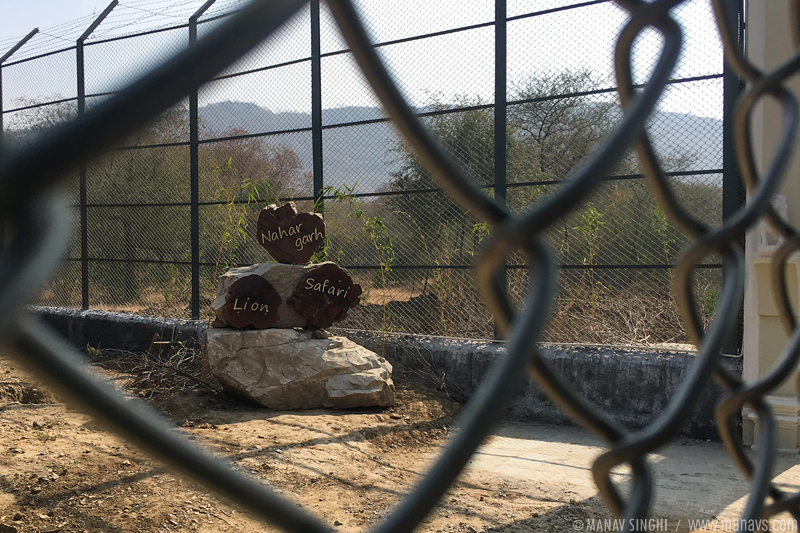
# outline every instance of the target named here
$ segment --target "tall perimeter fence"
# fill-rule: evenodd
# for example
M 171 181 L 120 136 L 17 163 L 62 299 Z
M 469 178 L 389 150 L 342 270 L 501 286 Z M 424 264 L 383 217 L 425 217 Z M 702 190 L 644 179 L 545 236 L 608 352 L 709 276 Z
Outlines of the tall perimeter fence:
M 278 32 L 178 106 L 75 175 L 70 188 L 76 231 L 58 277 L 43 288 L 38 301 L 44 305 L 112 310 L 181 318 L 208 317 L 217 276 L 227 268 L 272 260 L 254 239 L 258 212 L 269 203 L 293 199 L 300 210 L 323 210 L 330 242 L 316 257 L 340 262 L 364 288 L 363 304 L 352 312 L 342 327 L 490 339 L 495 328 L 478 294 L 471 269 L 488 230 L 441 193 L 394 130 L 359 71 L 326 6 L 315 0 Z M 415 110 L 438 139 L 486 190 L 515 210 L 542 201 L 604 139 L 621 117 L 613 72 L 613 50 L 628 14 L 609 0 L 498 0 L 381 2 L 366 0 L 358 4 L 376 47 Z M 688 238 L 670 225 L 648 191 L 632 152 L 607 176 L 592 198 L 547 230 L 546 238 L 560 260 L 560 285 L 545 341 L 673 346 L 687 341 L 672 294 L 673 267 Z M 44 128 L 83 113 L 224 21 L 242 2 L 132 0 L 111 4 L 103 13 L 3 43 L 0 84 L 4 141 L 27 143 Z M 740 89 L 739 80 L 724 68 L 722 47 L 708 2 L 696 0 L 680 5 L 673 13 L 685 31 L 687 45 L 647 129 L 680 201 L 705 222 L 715 227 L 742 202 L 738 174 L 727 141 L 729 111 Z M 721 265 L 712 257 L 695 272 L 694 287 L 705 318 L 714 312 L 721 285 Z M 661 52 L 660 37 L 645 31 L 635 44 L 634 82 L 646 81 Z M 504 271 L 510 294 L 521 301 L 529 279 L 521 258 L 510 258 Z M 730 339 L 728 351 L 738 350 L 738 339 Z

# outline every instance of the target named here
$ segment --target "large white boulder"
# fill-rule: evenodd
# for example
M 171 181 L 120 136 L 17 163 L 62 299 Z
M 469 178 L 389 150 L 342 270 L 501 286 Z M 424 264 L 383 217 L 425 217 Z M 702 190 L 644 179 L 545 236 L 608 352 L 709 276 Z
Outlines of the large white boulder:
M 391 377 L 392 365 L 375 353 L 343 337 L 316 338 L 312 332 L 287 329 L 244 330 L 228 328 L 208 328 L 208 362 L 212 372 L 228 391 L 275 410 L 326 408 L 345 408 L 375 406 L 390 406 L 394 404 L 394 386 Z

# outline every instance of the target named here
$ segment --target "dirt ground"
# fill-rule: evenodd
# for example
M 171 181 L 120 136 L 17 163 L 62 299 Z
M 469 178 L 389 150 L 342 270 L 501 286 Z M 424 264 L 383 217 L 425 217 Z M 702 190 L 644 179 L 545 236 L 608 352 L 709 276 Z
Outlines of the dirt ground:
M 443 398 L 438 392 L 400 385 L 394 408 L 341 411 L 276 412 L 254 407 L 198 387 L 155 393 L 131 376 L 92 365 L 94 369 L 133 395 L 143 396 L 190 438 L 203 443 L 213 452 L 229 459 L 238 469 L 264 481 L 341 532 L 364 530 L 377 523 L 419 478 L 447 440 L 460 405 Z M 67 408 L 8 358 L 0 358 L 0 532 L 261 531 L 265 528 L 246 514 L 185 482 L 84 415 Z M 466 472 L 419 530 L 437 532 L 460 532 L 529 530 L 572 531 L 574 517 L 607 516 L 597 499 L 574 501 L 569 492 L 482 471 Z
M 166 362 L 176 366 L 141 365 L 142 355 L 90 353 L 92 371 L 111 381 L 126 395 L 142 398 L 165 415 L 175 428 L 228 460 L 240 471 L 259 479 L 339 532 L 364 531 L 377 524 L 418 481 L 456 430 L 453 425 L 461 407 L 438 391 L 397 383 L 397 404 L 394 408 L 338 411 L 323 410 L 279 412 L 258 408 L 209 389 L 214 382 L 199 380 L 202 359 L 175 355 Z M 273 530 L 203 489 L 189 484 L 80 413 L 71 410 L 8 359 L 0 356 L 0 532 L 249 532 Z M 598 525 L 598 520 L 611 518 L 599 500 L 589 466 L 605 446 L 578 428 L 529 424 L 503 424 L 487 441 L 419 531 L 441 533 L 619 531 L 615 525 Z M 653 519 L 664 521 L 646 530 L 686 533 L 692 518 L 708 521 L 705 531 L 733 531 L 751 488 L 731 463 L 721 444 L 680 438 L 650 457 L 656 483 Z M 774 469 L 775 480 L 785 491 L 800 488 L 800 458 L 778 455 Z M 623 467 L 612 475 L 623 490 L 631 476 Z M 798 531 L 793 521 L 772 530 Z M 170 368 L 188 368 L 184 376 Z

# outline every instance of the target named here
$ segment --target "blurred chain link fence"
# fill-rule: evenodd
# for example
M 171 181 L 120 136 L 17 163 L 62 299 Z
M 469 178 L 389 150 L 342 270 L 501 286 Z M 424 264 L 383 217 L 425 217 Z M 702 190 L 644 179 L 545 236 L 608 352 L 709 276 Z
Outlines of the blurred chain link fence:
M 254 239 L 257 214 L 269 202 L 294 199 L 300 210 L 324 210 L 330 243 L 323 256 L 347 267 L 366 291 L 361 303 L 341 327 L 461 337 L 492 338 L 495 328 L 477 290 L 471 267 L 488 229 L 441 193 L 393 128 L 361 74 L 325 5 L 314 3 L 191 97 L 85 169 L 85 180 L 71 179 L 75 218 L 82 221 L 60 272 L 40 293 L 39 304 L 133 312 L 181 318 L 205 317 L 217 276 L 228 267 L 272 260 Z M 376 47 L 408 99 L 434 135 L 484 187 L 516 212 L 549 196 L 621 119 L 612 66 L 617 35 L 630 16 L 612 1 L 510 0 L 502 14 L 493 0 L 390 3 L 367 0 L 357 3 Z M 645 185 L 637 160 L 631 151 L 585 204 L 548 229 L 545 237 L 560 259 L 561 283 L 545 341 L 672 346 L 688 342 L 671 292 L 675 256 L 690 240 L 670 224 Z M 35 36 L 0 65 L 4 139 L 24 143 L 42 129 L 75 116 L 82 105 L 88 109 L 188 45 L 193 31 L 190 17 L 197 14 L 196 35 L 201 37 L 226 19 L 243 2 L 186 0 L 164 9 L 144 0 L 132 0 L 116 5 L 81 45 L 62 46 L 79 38 L 93 21 L 92 16 Z M 708 2 L 695 0 L 679 5 L 672 14 L 683 26 L 687 45 L 647 129 L 681 203 L 710 226 L 722 224 L 724 191 L 740 190 L 735 166 L 723 164 L 723 115 L 731 100 L 724 84 L 739 82 L 724 76 L 722 46 Z M 634 83 L 645 82 L 659 57 L 662 44 L 658 33 L 645 30 L 635 44 Z M 714 311 L 721 284 L 721 267 L 712 257 L 696 277 L 695 291 L 707 319 Z M 505 268 L 509 293 L 520 303 L 529 282 L 523 258 L 512 257 Z M 81 46 L 85 65 L 75 68 Z

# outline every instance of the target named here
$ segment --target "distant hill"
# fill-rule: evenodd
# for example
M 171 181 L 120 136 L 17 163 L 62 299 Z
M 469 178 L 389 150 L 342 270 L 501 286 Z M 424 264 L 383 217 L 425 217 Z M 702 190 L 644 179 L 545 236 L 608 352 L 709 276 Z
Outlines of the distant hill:
M 659 152 L 677 155 L 689 155 L 693 159 L 692 170 L 699 170 L 722 169 L 722 139 L 723 131 L 722 120 L 682 113 L 666 112 L 658 112 L 650 120 L 648 124 L 648 132 L 652 141 Z
M 327 128 L 323 129 L 323 166 L 326 185 L 339 186 L 343 184 L 352 185 L 358 181 L 360 192 L 372 192 L 380 188 L 399 167 L 393 160 L 391 150 L 397 139 L 396 133 L 387 122 L 349 127 Z M 214 137 L 235 129 L 251 132 L 281 131 L 311 127 L 311 114 L 288 112 L 275 113 L 251 103 L 225 101 L 205 106 L 199 110 L 199 115 L 207 137 Z M 380 109 L 372 107 L 346 107 L 322 110 L 323 126 L 377 119 L 385 116 Z M 313 157 L 311 132 L 303 132 L 265 137 L 265 141 L 287 146 L 295 151 L 308 169 L 312 168 Z
M 326 184 L 336 186 L 359 182 L 358 192 L 371 192 L 381 188 L 399 168 L 399 163 L 391 150 L 396 145 L 397 135 L 387 122 L 347 127 L 329 127 L 335 125 L 378 119 L 385 116 L 380 109 L 372 107 L 344 107 L 323 110 L 323 163 Z M 657 112 L 648 122 L 648 131 L 659 153 L 680 156 L 689 156 L 694 170 L 718 169 L 722 167 L 722 120 L 681 113 Z M 199 112 L 206 138 L 219 136 L 237 128 L 251 133 L 311 128 L 311 115 L 307 113 L 289 112 L 274 113 L 252 103 L 227 101 L 204 106 Z M 265 137 L 265 141 L 287 146 L 295 151 L 308 169 L 312 168 L 312 143 L 310 131 Z

